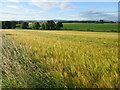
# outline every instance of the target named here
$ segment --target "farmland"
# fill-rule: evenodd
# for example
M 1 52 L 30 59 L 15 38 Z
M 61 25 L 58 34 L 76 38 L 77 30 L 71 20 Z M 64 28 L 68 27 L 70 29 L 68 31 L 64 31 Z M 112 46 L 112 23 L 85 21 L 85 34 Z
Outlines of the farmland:
M 117 27 L 118 24 L 113 23 L 115 24 L 109 23 L 100 24 L 94 23 L 64 23 L 64 25 L 63 29 L 67 29 L 70 30 L 68 29 L 77 30 L 81 30 L 85 31 L 83 30 L 92 31 L 113 31 L 111 32 L 115 31 L 114 32 L 118 30 L 118 25 Z
M 38 87 L 59 88 L 114 88 L 118 87 L 119 82 L 118 81 L 118 35 L 117 33 L 99 32 L 94 32 L 72 31 L 53 31 L 43 30 L 45 31 L 39 30 L 14 30 L 10 29 L 12 30 L 3 30 L 3 55 L 5 59 L 5 57 L 8 59 L 3 60 L 4 65 L 3 66 L 3 87 L 30 87 L 28 88 L 33 87 L 31 88 Z M 108 30 L 111 26 L 107 27 L 103 30 Z M 67 28 L 68 27 L 66 23 L 65 28 Z M 70 29 L 73 25 L 69 25 Z M 80 28 L 74 26 L 75 29 Z M 13 63 L 13 67 L 11 66 Z M 111 30 L 113 30 L 112 27 Z M 7 62 L 8 64 L 5 63 Z
M 102 24 L 98 23 L 63 23 L 63 28 L 61 29 L 66 30 L 74 30 L 72 31 L 76 30 L 89 31 L 97 31 L 95 32 L 99 31 L 98 32 L 100 31 L 105 32 L 103 31 L 108 32 L 117 32 L 118 30 L 118 24 L 114 23 L 106 23 Z M 33 24 L 29 24 L 30 29 L 32 25 Z

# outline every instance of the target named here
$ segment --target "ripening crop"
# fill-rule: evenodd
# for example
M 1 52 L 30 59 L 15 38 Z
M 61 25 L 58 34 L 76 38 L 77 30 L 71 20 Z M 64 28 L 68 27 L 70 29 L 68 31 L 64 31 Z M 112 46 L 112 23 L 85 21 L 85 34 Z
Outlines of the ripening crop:
M 32 74 L 34 78 L 34 83 L 28 87 L 39 87 L 60 88 L 114 88 L 118 87 L 118 40 L 117 33 L 99 32 L 91 32 L 71 31 L 49 31 L 43 30 L 45 31 L 37 30 L 4 30 L 3 32 L 4 34 L 15 42 L 16 46 L 22 48 L 26 53 L 32 61 L 31 62 L 36 64 L 37 68 L 33 67 L 35 70 L 33 74 Z M 30 67 L 32 67 L 31 65 L 27 65 Z

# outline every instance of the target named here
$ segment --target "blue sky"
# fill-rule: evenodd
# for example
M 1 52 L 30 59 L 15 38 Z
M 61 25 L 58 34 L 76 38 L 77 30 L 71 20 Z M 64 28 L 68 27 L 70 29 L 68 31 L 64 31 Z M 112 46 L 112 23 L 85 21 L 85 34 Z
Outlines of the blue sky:
M 22 2 L 19 0 L 8 0 L 8 1 L 0 3 L 0 20 L 49 20 L 54 19 L 77 20 L 98 20 L 102 19 L 105 20 L 109 20 L 116 21 L 117 20 L 118 6 L 118 2 L 40 2 L 33 0 L 32 0 L 28 2 Z

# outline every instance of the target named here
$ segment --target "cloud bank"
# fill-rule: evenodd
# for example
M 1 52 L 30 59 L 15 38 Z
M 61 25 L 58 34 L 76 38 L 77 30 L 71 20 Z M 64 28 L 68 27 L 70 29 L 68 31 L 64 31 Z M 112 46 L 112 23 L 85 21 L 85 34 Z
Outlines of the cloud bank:
M 106 20 L 110 20 L 114 21 L 112 20 L 117 21 L 118 17 L 118 15 L 117 11 L 108 11 L 104 12 L 95 10 L 90 10 L 88 11 L 82 12 L 76 15 L 73 15 L 73 17 L 76 17 L 80 19 L 87 20 L 102 20 L 100 19 Z

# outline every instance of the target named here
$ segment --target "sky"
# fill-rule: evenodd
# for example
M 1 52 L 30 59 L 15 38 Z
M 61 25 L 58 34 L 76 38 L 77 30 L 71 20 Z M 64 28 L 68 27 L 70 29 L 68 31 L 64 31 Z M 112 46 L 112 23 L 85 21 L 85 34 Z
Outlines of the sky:
M 0 21 L 3 20 L 50 20 L 54 19 L 63 20 L 99 20 L 103 19 L 104 20 L 117 21 L 118 17 L 118 4 L 117 0 L 112 1 L 112 0 L 105 2 L 105 0 L 103 0 L 101 3 L 99 0 L 96 2 L 93 0 L 88 2 L 87 0 L 83 2 L 82 0 L 80 1 L 75 0 L 74 2 L 70 0 L 69 1 L 65 0 L 64 1 L 52 0 L 28 0 L 30 1 L 24 0 L 25 1 L 19 0 L 0 0 Z

